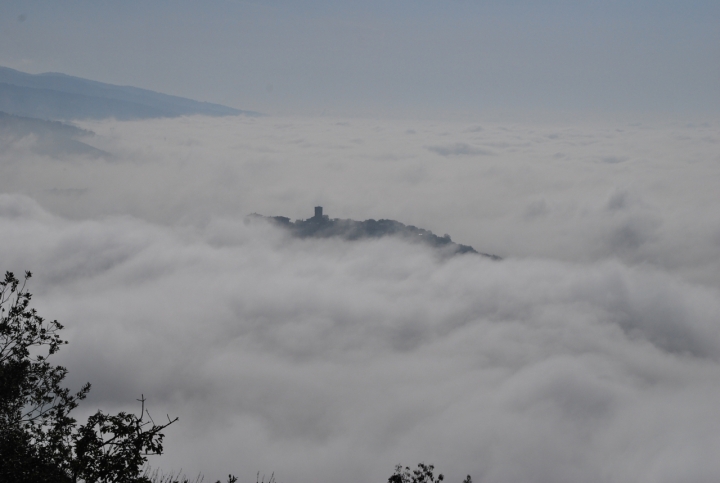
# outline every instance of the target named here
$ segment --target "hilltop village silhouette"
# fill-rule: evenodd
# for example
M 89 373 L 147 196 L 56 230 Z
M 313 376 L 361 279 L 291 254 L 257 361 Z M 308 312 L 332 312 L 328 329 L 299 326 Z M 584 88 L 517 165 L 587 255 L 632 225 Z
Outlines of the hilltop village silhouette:
M 330 219 L 328 215 L 323 214 L 323 206 L 316 206 L 313 217 L 303 220 L 297 220 L 293 222 L 288 217 L 280 216 L 265 216 L 254 213 L 248 217 L 266 220 L 291 232 L 293 236 L 300 238 L 330 238 L 335 237 L 347 240 L 357 240 L 390 236 L 397 237 L 409 242 L 420 243 L 436 248 L 449 255 L 464 254 L 474 254 L 500 261 L 501 257 L 476 251 L 472 246 L 459 244 L 452 241 L 450 236 L 446 234 L 441 237 L 427 230 L 393 220 L 388 219 L 357 221 L 349 219 Z

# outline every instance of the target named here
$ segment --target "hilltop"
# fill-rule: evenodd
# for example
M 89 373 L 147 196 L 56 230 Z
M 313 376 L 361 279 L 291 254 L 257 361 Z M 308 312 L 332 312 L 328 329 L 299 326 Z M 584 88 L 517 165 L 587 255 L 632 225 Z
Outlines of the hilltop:
M 64 122 L 44 120 L 14 115 L 0 111 L 0 153 L 13 147 L 15 143 L 27 141 L 26 146 L 36 154 L 58 157 L 64 155 L 84 155 L 97 158 L 97 157 L 112 158 L 110 154 L 83 142 L 92 138 L 96 133 Z
M 431 231 L 411 225 L 406 225 L 398 221 L 386 219 L 358 221 L 349 219 L 330 219 L 328 215 L 323 215 L 323 207 L 317 206 L 313 217 L 303 220 L 291 221 L 289 217 L 279 216 L 266 216 L 255 214 L 248 215 L 252 218 L 264 219 L 291 232 L 293 236 L 300 238 L 328 238 L 335 237 L 347 240 L 354 240 L 392 236 L 414 243 L 421 243 L 441 250 L 446 253 L 453 255 L 460 254 L 476 254 L 496 260 L 502 260 L 499 256 L 478 252 L 472 246 L 454 243 L 449 235 L 437 236 Z

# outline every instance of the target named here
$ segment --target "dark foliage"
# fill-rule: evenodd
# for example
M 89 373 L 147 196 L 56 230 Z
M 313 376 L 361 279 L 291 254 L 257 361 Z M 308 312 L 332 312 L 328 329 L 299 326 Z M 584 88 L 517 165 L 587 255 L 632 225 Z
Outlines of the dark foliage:
M 443 474 L 434 475 L 434 465 L 427 465 L 423 463 L 419 463 L 417 469 L 412 470 L 408 467 L 403 468 L 401 465 L 396 465 L 394 474 L 388 479 L 388 483 L 441 483 L 445 479 Z M 467 476 L 463 483 L 472 483 L 471 475 L 467 475 Z
M 55 320 L 47 321 L 30 308 L 31 295 L 24 286 L 32 273 L 26 272 L 23 284 L 11 272 L 7 272 L 0 284 L 0 481 L 9 483 L 78 482 L 110 482 L 137 483 L 150 481 L 142 472 L 148 456 L 162 453 L 163 429 L 178 419 L 159 425 L 154 422 L 145 408 L 142 397 L 140 415 L 125 413 L 109 415 L 99 411 L 88 419 L 87 423 L 79 426 L 70 413 L 89 392 L 90 384 L 85 384 L 76 394 L 61 386 L 68 369 L 50 363 L 48 359 L 66 343 L 57 333 L 64 327 Z
M 141 408 L 140 415 L 122 412 L 112 415 L 98 411 L 82 426 L 69 414 L 90 391 L 89 382 L 74 394 L 60 385 L 68 373 L 65 367 L 52 365 L 48 359 L 67 343 L 57 334 L 64 327 L 55 320 L 47 321 L 30 308 L 31 294 L 24 288 L 32 273 L 26 272 L 22 283 L 10 271 L 0 283 L 0 483 L 74 483 L 79 481 L 89 483 L 200 483 L 203 477 L 199 476 L 194 480 L 170 474 L 166 476 L 148 471 L 147 456 L 161 454 L 163 450 L 164 429 L 178 420 L 168 418 L 166 423 L 156 425 L 145 408 L 145 397 L 140 398 Z M 443 483 L 443 474 L 434 475 L 434 466 L 420 463 L 415 470 L 398 465 L 387 483 Z M 230 474 L 227 483 L 237 483 L 238 478 Z M 473 483 L 469 474 L 463 483 Z M 273 474 L 267 483 L 276 483 Z

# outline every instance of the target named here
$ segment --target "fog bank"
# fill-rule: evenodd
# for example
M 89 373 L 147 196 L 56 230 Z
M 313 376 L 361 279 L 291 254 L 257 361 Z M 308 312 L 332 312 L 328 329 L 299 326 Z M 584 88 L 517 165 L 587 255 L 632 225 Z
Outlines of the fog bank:
M 33 302 L 42 315 L 60 320 L 71 342 L 58 357 L 70 370 L 69 384 L 94 383 L 85 409 L 131 409 L 143 393 L 155 418 L 168 413 L 181 419 L 167 430 L 166 456 L 153 460 L 155 467 L 204 473 L 211 482 L 231 472 L 250 482 L 258 470 L 285 482 L 336 481 L 386 481 L 395 464 L 433 463 L 453 482 L 471 473 L 475 482 L 715 481 L 720 471 L 715 455 L 720 447 L 720 334 L 718 175 L 716 125 L 615 126 L 605 125 L 554 126 L 307 119 L 211 119 L 197 117 L 163 121 L 82 123 L 97 134 L 87 141 L 113 157 L 43 156 L 32 149 L 32 138 L 5 147 L 0 153 L 0 224 L 2 269 L 33 271 Z M 318 203 L 334 218 L 390 218 L 452 236 L 453 240 L 506 258 L 498 263 L 472 254 L 443 258 L 428 248 L 385 238 L 377 240 L 295 239 L 269 224 L 243 222 L 249 212 L 307 218 Z

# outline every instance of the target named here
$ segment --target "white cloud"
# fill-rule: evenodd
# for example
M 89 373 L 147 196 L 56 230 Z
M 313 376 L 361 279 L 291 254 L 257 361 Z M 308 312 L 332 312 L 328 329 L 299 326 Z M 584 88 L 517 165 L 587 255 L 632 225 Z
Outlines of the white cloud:
M 550 125 L 484 123 L 482 132 L 472 128 L 478 124 L 424 122 L 316 119 L 234 118 L 207 119 L 202 117 L 129 123 L 103 122 L 82 124 L 98 133 L 91 142 L 114 156 L 111 160 L 70 157 L 52 160 L 35 154 L 0 153 L 3 164 L 0 191 L 27 194 L 58 214 L 78 218 L 127 213 L 153 222 L 203 224 L 211 214 L 235 217 L 254 212 L 299 218 L 308 216 L 312 206 L 322 204 L 330 216 L 355 219 L 390 218 L 452 235 L 454 240 L 503 256 L 541 256 L 573 261 L 589 261 L 615 257 L 629 264 L 647 264 L 682 273 L 690 280 L 719 285 L 720 264 L 720 208 L 716 205 L 714 170 L 718 160 L 716 145 L 717 128 L 710 124 L 641 126 L 602 124 Z M 457 144 L 492 150 L 495 156 L 438 156 L 425 146 L 453 146 Z M 618 163 L 601 162 L 605 158 L 626 159 Z M 408 128 L 418 133 L 408 137 Z
M 210 481 L 232 472 L 251 480 L 257 471 L 275 472 L 279 481 L 385 481 L 396 463 L 432 462 L 454 482 L 470 473 L 476 481 L 707 481 L 720 474 L 714 455 L 720 447 L 720 366 L 718 250 L 720 227 L 713 174 L 718 159 L 710 144 L 698 140 L 711 134 L 711 127 L 626 127 L 622 134 L 610 126 L 503 126 L 483 121 L 483 131 L 446 123 L 304 120 L 187 118 L 173 121 L 90 123 L 101 148 L 114 154 L 114 161 L 0 153 L 4 176 L 0 180 L 0 257 L 5 269 L 34 271 L 33 300 L 42 315 L 61 320 L 72 343 L 60 353 L 74 387 L 87 380 L 95 384 L 86 408 L 129 408 L 143 392 L 154 414 L 178 415 L 181 421 L 168 429 L 167 454 L 156 463 L 167 469 L 204 472 Z M 500 263 L 469 255 L 443 260 L 424 247 L 383 240 L 350 243 L 334 240 L 292 240 L 271 226 L 242 222 L 249 212 L 306 217 L 317 202 L 333 217 L 391 218 L 452 235 L 454 240 L 509 257 Z M 424 145 L 492 146 L 496 156 L 439 157 Z M 606 155 L 627 157 L 621 164 L 596 162 Z M 85 190 L 63 197 L 53 190 Z

